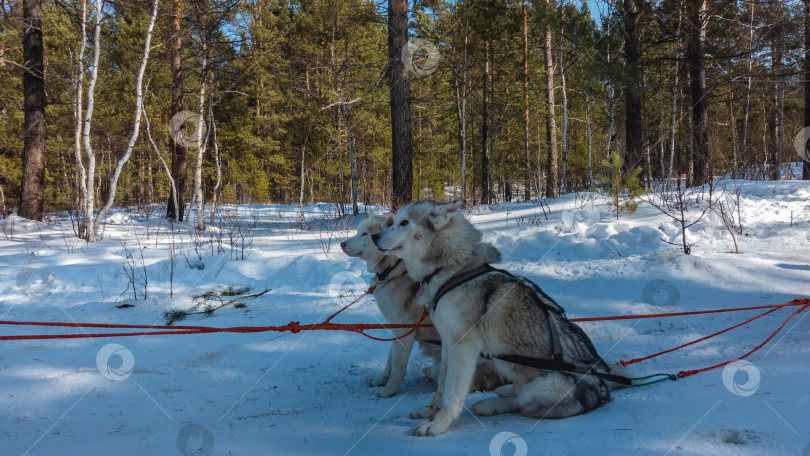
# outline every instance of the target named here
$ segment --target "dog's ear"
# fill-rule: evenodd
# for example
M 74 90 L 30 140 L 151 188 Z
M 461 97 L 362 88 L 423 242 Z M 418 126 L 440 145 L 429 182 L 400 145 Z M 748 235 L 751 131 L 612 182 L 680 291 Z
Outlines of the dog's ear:
M 460 211 L 462 202 L 459 200 L 454 202 L 444 203 L 438 203 L 434 206 L 429 214 L 430 219 L 434 229 L 439 230 L 445 227 L 455 214 Z
M 385 229 L 393 225 L 394 221 L 394 215 L 391 213 L 386 213 L 381 216 L 385 218 L 384 219 L 381 224 L 381 229 Z

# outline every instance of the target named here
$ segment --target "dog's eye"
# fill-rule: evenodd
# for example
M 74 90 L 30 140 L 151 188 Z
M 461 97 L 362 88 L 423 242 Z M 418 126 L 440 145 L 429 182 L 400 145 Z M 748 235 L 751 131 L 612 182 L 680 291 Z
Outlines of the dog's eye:
M 368 233 L 364 233 L 360 236 L 368 236 Z
M 400 226 L 404 226 L 408 225 L 409 221 L 407 220 L 403 220 L 400 224 Z

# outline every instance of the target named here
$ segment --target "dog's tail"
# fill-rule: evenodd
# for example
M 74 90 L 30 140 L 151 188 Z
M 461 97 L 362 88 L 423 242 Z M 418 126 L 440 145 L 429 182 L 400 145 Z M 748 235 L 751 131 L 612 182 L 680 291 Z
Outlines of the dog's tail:
M 483 242 L 478 244 L 475 250 L 476 256 L 480 259 L 482 263 L 488 263 L 486 264 L 496 263 L 500 262 L 502 258 L 499 250 L 493 244 Z

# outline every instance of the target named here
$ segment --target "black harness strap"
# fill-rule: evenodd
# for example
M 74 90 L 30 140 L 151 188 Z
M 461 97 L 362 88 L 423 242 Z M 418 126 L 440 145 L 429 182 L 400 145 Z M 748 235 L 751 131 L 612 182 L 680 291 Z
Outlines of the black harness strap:
M 385 270 L 381 273 L 376 274 L 377 280 L 379 282 L 381 282 L 385 280 L 390 274 L 402 261 L 401 257 L 400 260 L 399 258 L 395 263 L 395 264 Z
M 540 369 L 573 373 L 584 375 L 593 375 L 608 381 L 628 386 L 632 385 L 632 379 L 622 376 L 600 372 L 593 369 L 567 362 L 561 359 L 547 359 L 527 357 L 518 355 L 498 355 L 496 356 L 482 356 L 486 359 L 496 359 L 519 365 Z
M 593 369 L 564 361 L 562 353 L 562 348 L 558 331 L 548 312 L 552 312 L 566 319 L 564 309 L 532 282 L 524 277 L 516 276 L 505 270 L 495 268 L 488 264 L 482 264 L 476 268 L 463 272 L 452 277 L 439 288 L 434 299 L 433 311 L 435 311 L 440 300 L 444 295 L 461 285 L 467 282 L 490 272 L 502 273 L 524 284 L 534 292 L 547 320 L 551 338 L 553 359 L 536 358 L 517 355 L 500 355 L 496 356 L 480 355 L 486 359 L 496 359 L 533 368 L 574 373 L 585 375 L 593 375 L 612 382 L 628 386 L 632 384 L 631 378 L 600 372 Z M 422 282 L 427 283 L 442 269 L 438 269 Z
M 490 272 L 499 271 L 488 264 L 483 264 L 475 268 L 464 272 L 463 272 L 452 277 L 439 288 L 434 299 L 433 311 L 435 310 L 439 301 L 445 294 L 459 286 L 482 275 L 486 274 Z

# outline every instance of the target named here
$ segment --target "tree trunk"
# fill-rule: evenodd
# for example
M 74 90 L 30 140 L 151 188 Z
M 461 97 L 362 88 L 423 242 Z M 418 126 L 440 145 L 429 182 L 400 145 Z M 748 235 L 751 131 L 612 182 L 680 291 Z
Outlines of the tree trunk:
M 356 150 L 354 144 L 354 139 L 351 129 L 345 99 L 343 79 L 341 70 L 337 66 L 335 51 L 335 38 L 338 25 L 337 9 L 335 9 L 332 34 L 332 39 L 330 48 L 332 69 L 336 77 L 339 93 L 339 98 L 340 104 L 339 108 L 341 117 L 346 130 L 346 138 L 350 161 L 351 195 L 352 199 L 353 215 L 359 214 L 358 203 L 358 181 L 356 159 Z
M 96 217 L 95 228 L 97 230 L 104 216 L 114 203 L 118 180 L 125 164 L 128 162 L 139 136 L 143 102 L 143 80 L 151 48 L 151 40 L 158 11 L 159 0 L 154 0 L 149 24 L 147 30 L 143 53 L 136 81 L 136 101 L 133 130 L 126 150 L 124 154 L 118 161 L 110 182 L 107 201 L 98 213 Z M 101 6 L 99 8 L 99 15 Z
M 210 220 L 210 224 L 214 226 L 217 203 L 217 197 L 219 189 L 221 185 L 222 178 L 221 159 L 218 144 L 217 131 L 216 124 L 213 113 L 213 95 L 209 101 L 208 115 L 213 137 L 212 136 L 213 149 L 213 153 L 215 161 L 217 176 L 215 184 L 212 192 Z M 213 94 L 213 87 L 212 89 L 212 96 Z
M 461 197 L 463 206 L 466 207 L 467 203 L 466 162 L 467 137 L 466 126 L 467 85 L 467 64 L 469 32 L 469 16 L 466 14 L 465 23 L 465 32 L 463 56 L 463 69 L 462 84 L 460 98 L 459 121 L 459 131 L 461 151 Z
M 301 149 L 300 162 L 300 178 L 299 201 L 299 210 L 300 214 L 299 221 L 300 230 L 306 229 L 306 222 L 304 208 L 304 199 L 305 177 L 305 157 L 307 144 L 312 131 L 314 121 L 311 117 L 309 124 Z
M 803 85 L 804 93 L 804 122 L 805 128 L 810 128 L 810 0 L 804 0 L 804 28 L 805 50 L 804 69 L 804 81 Z M 804 160 L 802 178 L 804 180 L 810 180 L 810 162 Z M 808 154 L 807 134 L 805 134 L 805 158 Z M 810 130 L 803 130 L 806 132 Z
M 688 50 L 688 56 L 690 72 L 690 88 L 692 105 L 693 137 L 694 180 L 693 185 L 702 185 L 708 183 L 712 180 L 712 166 L 710 154 L 708 132 L 708 113 L 707 98 L 705 44 L 708 15 L 706 8 L 706 0 L 689 0 L 691 29 Z
M 485 54 L 483 76 L 482 118 L 482 140 L 481 183 L 482 193 L 481 204 L 492 204 L 490 191 L 492 184 L 489 179 L 490 155 L 489 127 L 491 122 L 489 113 L 490 101 L 490 91 L 491 77 L 490 70 L 491 48 L 491 43 L 488 38 L 485 43 Z
M 640 58 L 638 28 L 639 12 L 635 0 L 624 0 L 624 40 L 626 63 L 625 99 L 626 105 L 625 125 L 626 129 L 626 152 L 623 173 L 629 173 L 642 164 L 642 119 L 640 90 L 641 78 L 639 63 Z
M 206 150 L 207 134 L 203 136 L 203 131 L 205 124 L 204 118 L 205 110 L 205 100 L 207 79 L 208 53 L 206 38 L 203 38 L 202 47 L 201 74 L 201 83 L 199 93 L 199 104 L 196 131 L 196 146 L 197 150 L 194 177 L 194 183 L 193 200 L 196 204 L 196 226 L 197 230 L 201 231 L 205 229 L 204 218 L 204 198 L 202 186 L 202 170 L 203 158 Z
M 413 170 L 412 166 L 412 144 L 410 102 L 410 77 L 407 69 L 402 59 L 402 51 L 407 47 L 408 33 L 408 0 L 388 0 L 388 34 L 389 72 L 390 84 L 389 88 L 391 111 L 392 155 L 392 193 L 391 210 L 395 211 L 400 207 L 412 201 Z
M 544 31 L 544 65 L 546 73 L 546 98 L 547 106 L 546 119 L 547 141 L 547 151 L 548 155 L 547 164 L 547 174 L 546 197 L 555 199 L 558 195 L 559 182 L 558 184 L 558 158 L 556 128 L 554 90 L 554 72 L 552 56 L 552 45 L 551 28 L 550 24 L 546 24 Z M 547 0 L 547 4 L 550 5 L 550 0 Z
M 665 91 L 660 89 L 660 96 L 659 143 L 659 166 L 660 170 L 659 175 L 661 179 L 664 179 L 666 175 L 665 156 L 666 143 L 665 138 Z M 663 83 L 663 66 L 660 75 L 660 79 Z
M 77 64 L 75 116 L 74 155 L 77 166 L 77 173 L 76 180 L 78 196 L 76 201 L 77 219 L 77 236 L 84 239 L 86 236 L 87 217 L 93 217 L 92 213 L 88 214 L 85 209 L 88 196 L 88 190 L 92 192 L 92 188 L 88 188 L 87 175 L 82 159 L 82 146 L 83 82 L 85 69 L 83 64 L 87 35 L 86 31 L 87 11 L 87 0 L 82 0 L 82 11 L 81 34 Z
M 616 147 L 616 114 L 615 89 L 611 81 L 608 78 L 606 85 L 606 93 L 608 101 L 608 115 L 609 119 L 608 136 L 608 161 L 610 166 L 609 169 L 609 179 L 612 180 L 613 157 Z M 607 20 L 606 29 L 607 35 L 611 37 L 611 20 Z M 607 50 L 606 60 L 609 65 L 611 61 L 610 49 Z M 608 3 L 608 15 L 610 15 L 611 10 L 610 3 Z
M 732 154 L 732 179 L 737 179 L 738 165 L 738 156 L 736 132 L 736 126 L 733 102 L 733 86 L 729 81 L 728 95 L 729 117 L 731 138 Z
M 750 98 L 753 81 L 753 65 L 754 51 L 753 47 L 754 33 L 754 15 L 756 2 L 751 2 L 751 8 L 749 26 L 749 50 L 747 84 L 747 89 L 745 95 L 745 100 L 743 112 L 742 142 L 740 152 L 743 171 L 742 179 L 748 179 L 748 174 L 746 167 L 747 163 L 746 159 L 748 138 L 748 128 L 750 108 Z
M 591 126 L 590 103 L 590 99 L 587 91 L 585 92 L 586 102 L 586 119 L 587 129 L 588 151 L 588 161 L 589 183 L 588 191 L 593 191 L 594 181 L 593 175 L 592 158 L 592 133 Z
M 45 137 L 46 133 L 45 112 L 44 49 L 42 33 L 42 9 L 41 0 L 23 0 L 23 63 L 24 67 L 23 80 L 24 104 L 24 146 L 20 209 L 17 215 L 32 220 L 42 220 L 44 200 L 45 156 Z
M 151 132 L 151 126 L 145 107 L 142 107 L 144 120 L 146 125 L 147 137 L 163 166 L 170 184 L 170 198 L 174 203 L 177 208 L 177 189 L 169 167 L 167 163 L 153 139 Z
M 528 72 L 528 40 L 527 11 L 527 0 L 523 0 L 521 4 L 522 19 L 523 49 L 523 79 L 522 83 L 523 95 L 524 120 L 523 131 L 524 165 L 524 200 L 531 200 L 531 190 L 530 192 L 531 183 L 529 141 L 529 96 L 528 81 L 529 77 Z
M 85 233 L 87 242 L 95 242 L 96 238 L 95 219 L 94 213 L 95 205 L 95 180 L 96 158 L 90 139 L 92 122 L 95 100 L 95 89 L 98 78 L 98 74 L 100 53 L 100 25 L 103 8 L 102 0 L 96 0 L 96 5 L 93 44 L 94 52 L 91 76 L 89 83 L 87 96 L 88 100 L 82 129 L 83 143 L 86 154 L 88 158 L 86 182 L 88 194 L 85 203 Z
M 558 59 L 560 69 L 561 79 L 562 108 L 563 112 L 562 121 L 563 121 L 562 130 L 562 145 L 563 159 L 561 175 L 561 188 L 564 193 L 568 191 L 567 180 L 568 150 L 567 140 L 568 132 L 568 103 L 565 71 L 563 61 L 563 41 L 561 37 L 560 42 L 560 51 Z
M 182 12 L 181 8 L 182 0 L 172 0 L 171 31 L 171 71 L 172 89 L 171 112 L 172 118 L 182 112 L 184 107 L 183 96 L 182 50 L 181 27 Z M 170 134 L 169 141 L 169 148 L 171 155 L 172 174 L 177 190 L 177 208 L 174 200 L 170 198 L 167 205 L 167 217 L 177 221 L 184 221 L 185 197 L 187 183 L 187 155 L 185 143 L 181 141 L 177 141 Z

